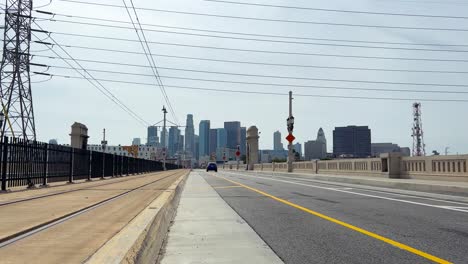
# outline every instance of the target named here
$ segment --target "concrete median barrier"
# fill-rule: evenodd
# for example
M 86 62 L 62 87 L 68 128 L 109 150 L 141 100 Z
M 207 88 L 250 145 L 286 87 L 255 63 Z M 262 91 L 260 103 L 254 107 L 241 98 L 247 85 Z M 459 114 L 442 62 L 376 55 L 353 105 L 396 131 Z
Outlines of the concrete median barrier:
M 156 261 L 171 222 L 175 214 L 176 210 L 185 181 L 189 173 L 185 171 L 173 184 L 151 203 L 124 228 L 108 241 L 85 262 L 91 264 L 110 263 L 155 263 Z

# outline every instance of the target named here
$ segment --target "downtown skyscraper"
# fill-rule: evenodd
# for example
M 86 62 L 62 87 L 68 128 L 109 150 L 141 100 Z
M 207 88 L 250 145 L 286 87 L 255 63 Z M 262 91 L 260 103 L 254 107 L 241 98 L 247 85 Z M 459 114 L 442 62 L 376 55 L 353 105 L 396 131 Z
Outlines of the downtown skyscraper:
M 209 146 L 210 136 L 210 121 L 208 120 L 201 120 L 199 126 L 199 157 L 202 157 L 209 156 L 209 150 L 210 144 Z
M 239 121 L 233 121 L 229 122 L 224 122 L 224 128 L 226 132 L 226 137 L 227 141 L 226 143 L 226 147 L 230 149 L 237 149 L 237 148 L 241 143 L 241 125 Z
M 272 148 L 276 151 L 280 151 L 284 150 L 283 144 L 282 141 L 282 136 L 280 131 L 275 131 L 273 135 L 274 140 L 273 145 L 274 147 Z
M 174 156 L 181 148 L 180 149 L 180 144 L 183 144 L 183 140 L 182 142 L 180 141 L 181 137 L 181 132 L 178 127 L 174 126 L 171 126 L 169 130 L 168 141 L 168 156 L 170 157 L 174 157 Z
M 187 116 L 185 134 L 185 151 L 190 155 L 193 157 L 198 156 L 195 152 L 195 133 L 194 129 L 193 116 L 192 114 L 188 114 Z
M 156 146 L 159 144 L 158 131 L 156 126 L 149 126 L 147 129 L 147 145 L 150 146 Z

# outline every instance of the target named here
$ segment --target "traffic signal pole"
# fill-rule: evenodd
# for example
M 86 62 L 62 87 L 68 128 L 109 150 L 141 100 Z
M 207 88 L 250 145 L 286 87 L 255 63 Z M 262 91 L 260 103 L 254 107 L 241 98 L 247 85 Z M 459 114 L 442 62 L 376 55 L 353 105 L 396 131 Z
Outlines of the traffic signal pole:
M 293 162 L 294 158 L 293 147 L 293 141 L 294 139 L 292 135 L 294 127 L 294 118 L 292 114 L 292 99 L 293 101 L 292 95 L 292 91 L 290 91 L 289 94 L 289 116 L 287 120 L 287 128 L 289 133 L 288 138 L 288 143 L 289 141 L 288 148 L 287 172 L 293 172 Z

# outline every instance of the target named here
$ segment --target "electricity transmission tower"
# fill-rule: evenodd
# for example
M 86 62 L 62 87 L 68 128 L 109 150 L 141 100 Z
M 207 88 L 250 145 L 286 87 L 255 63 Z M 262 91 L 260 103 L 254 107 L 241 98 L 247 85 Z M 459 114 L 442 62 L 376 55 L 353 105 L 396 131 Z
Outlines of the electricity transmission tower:
M 425 150 L 425 148 L 422 125 L 421 112 L 421 104 L 419 103 L 414 103 L 413 106 L 413 126 L 412 130 L 413 144 L 413 156 L 424 156 L 426 155 Z
M 0 88 L 1 109 L 6 118 L 6 122 L 3 122 L 1 129 L 1 136 L 13 136 L 27 140 L 36 140 L 36 135 L 30 77 L 30 56 L 32 0 L 6 0 L 5 11 L 3 53 L 0 69 Z

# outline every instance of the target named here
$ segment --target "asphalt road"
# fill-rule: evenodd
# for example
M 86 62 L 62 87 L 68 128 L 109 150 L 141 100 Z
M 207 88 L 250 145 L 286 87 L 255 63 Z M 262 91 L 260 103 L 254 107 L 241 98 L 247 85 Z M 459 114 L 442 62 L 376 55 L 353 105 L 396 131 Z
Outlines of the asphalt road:
M 236 212 L 248 223 L 285 263 L 445 263 L 468 263 L 468 203 L 411 195 L 406 195 L 396 192 L 385 192 L 369 189 L 351 188 L 337 183 L 332 185 L 310 181 L 306 179 L 276 176 L 243 172 L 222 172 L 216 173 L 202 173 L 203 177 Z

